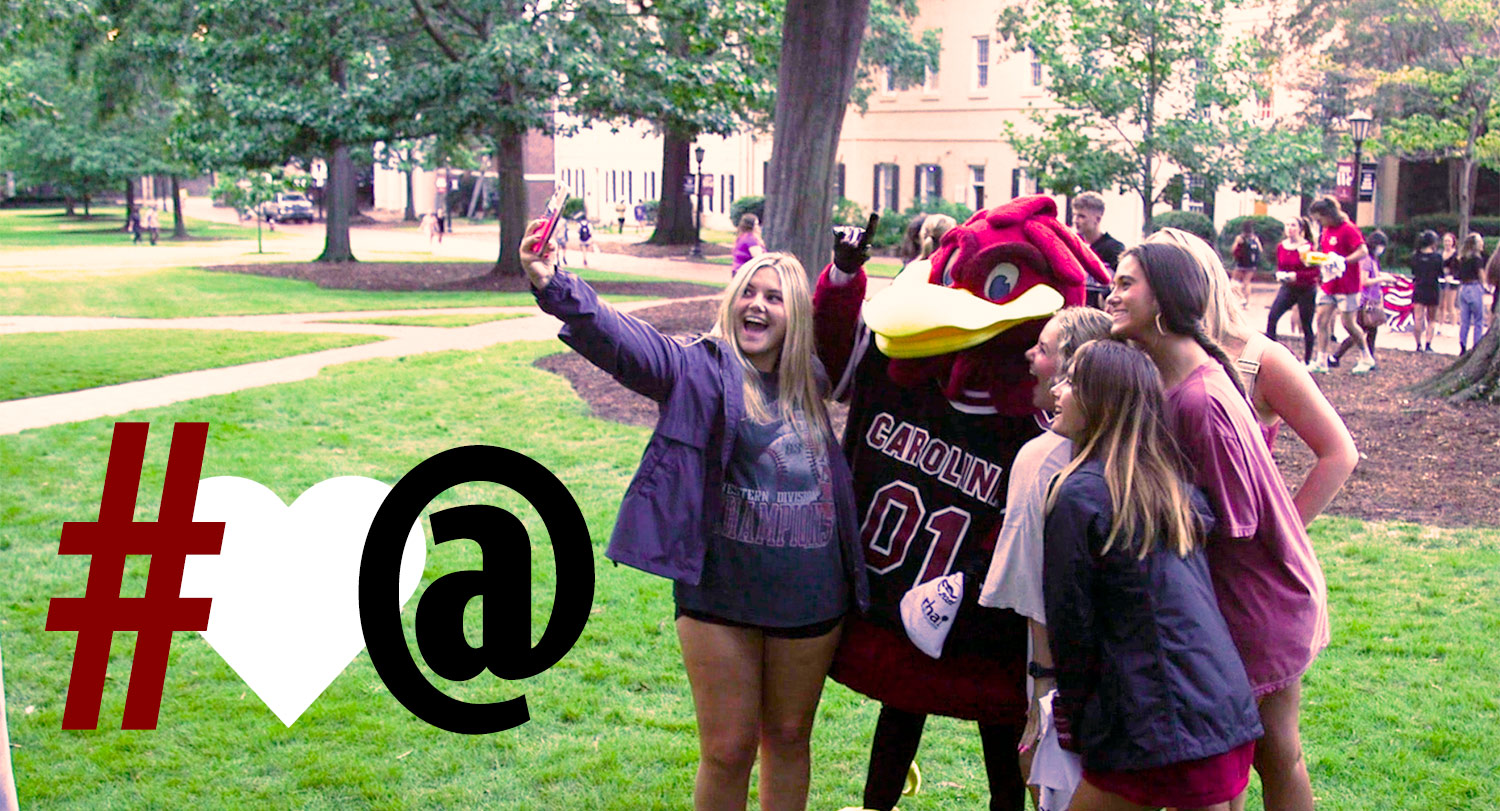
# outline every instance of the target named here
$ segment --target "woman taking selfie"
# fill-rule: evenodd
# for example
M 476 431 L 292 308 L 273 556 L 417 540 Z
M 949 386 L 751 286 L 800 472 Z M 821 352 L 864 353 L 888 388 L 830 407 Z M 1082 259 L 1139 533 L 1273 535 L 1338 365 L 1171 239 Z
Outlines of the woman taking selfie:
M 625 386 L 660 403 L 661 416 L 621 505 L 606 557 L 675 581 L 676 625 L 698 721 L 700 756 L 693 797 L 695 809 L 744 809 L 751 769 L 760 753 L 760 794 L 762 809 L 800 809 L 806 806 L 813 718 L 846 612 L 869 604 L 849 473 L 828 421 L 821 368 L 812 350 L 811 304 L 804 269 L 792 255 L 764 253 L 745 263 L 724 294 L 712 332 L 692 340 L 677 341 L 606 304 L 577 276 L 556 269 L 545 250 L 538 252 L 540 221 L 522 242 L 521 258 L 541 308 L 565 322 L 559 338 Z

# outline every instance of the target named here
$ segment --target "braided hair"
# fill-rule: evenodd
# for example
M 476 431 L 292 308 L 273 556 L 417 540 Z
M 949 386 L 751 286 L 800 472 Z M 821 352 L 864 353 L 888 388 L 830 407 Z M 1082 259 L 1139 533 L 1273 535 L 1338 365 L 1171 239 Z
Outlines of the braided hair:
M 1133 257 L 1143 269 L 1146 281 L 1156 299 L 1159 310 L 1157 325 L 1163 332 L 1190 337 L 1221 365 L 1239 393 L 1249 399 L 1236 367 L 1221 347 L 1205 331 L 1203 320 L 1208 304 L 1210 292 L 1205 272 L 1191 253 L 1179 245 L 1167 242 L 1146 242 L 1129 249 L 1122 257 Z

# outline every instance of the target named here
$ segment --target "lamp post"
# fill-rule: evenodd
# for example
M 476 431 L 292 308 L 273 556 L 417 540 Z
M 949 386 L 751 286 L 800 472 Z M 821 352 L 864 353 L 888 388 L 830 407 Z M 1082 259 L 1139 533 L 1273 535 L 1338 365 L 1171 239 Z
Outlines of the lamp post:
M 697 165 L 697 173 L 695 177 L 696 190 L 695 239 L 690 255 L 694 258 L 701 259 L 703 255 L 701 248 L 701 232 L 702 198 L 703 187 L 702 180 L 702 165 L 706 150 L 700 145 L 695 148 L 694 153 Z
M 1373 121 L 1369 114 L 1358 112 L 1348 117 L 1351 139 L 1354 145 L 1354 171 L 1352 200 L 1349 213 L 1351 222 L 1357 223 L 1357 211 L 1360 195 L 1360 188 L 1362 184 L 1362 144 L 1368 138 Z

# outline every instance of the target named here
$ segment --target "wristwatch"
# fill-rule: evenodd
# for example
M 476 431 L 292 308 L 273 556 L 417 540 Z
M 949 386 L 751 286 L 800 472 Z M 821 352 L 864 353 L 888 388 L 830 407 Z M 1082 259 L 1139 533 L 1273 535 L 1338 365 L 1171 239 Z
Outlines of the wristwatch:
M 1040 678 L 1056 678 L 1057 674 L 1057 669 L 1052 667 L 1045 667 L 1034 661 L 1028 663 L 1028 675 L 1035 679 Z

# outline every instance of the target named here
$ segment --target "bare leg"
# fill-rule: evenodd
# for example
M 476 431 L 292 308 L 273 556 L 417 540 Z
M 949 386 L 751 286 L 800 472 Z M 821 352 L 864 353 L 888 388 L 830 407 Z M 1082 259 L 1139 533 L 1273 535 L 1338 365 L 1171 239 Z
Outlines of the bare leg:
M 717 811 L 722 808 L 743 811 L 747 803 L 749 777 L 759 743 L 763 641 L 760 631 L 716 625 L 682 616 L 676 623 L 693 697 L 699 731 L 700 759 L 695 781 L 694 800 L 695 811 Z
M 823 636 L 805 639 L 765 638 L 762 686 L 760 740 L 761 744 L 760 803 L 763 811 L 799 811 L 806 807 L 810 770 L 810 738 L 816 710 L 840 634 L 839 628 Z
M 1365 333 L 1358 321 L 1358 311 L 1344 311 L 1342 315 L 1342 322 L 1349 335 L 1355 342 L 1355 346 L 1360 349 L 1365 359 L 1373 362 L 1373 358 L 1365 342 Z
M 1312 811 L 1314 802 L 1310 779 L 1300 743 L 1299 722 L 1300 681 L 1261 699 L 1259 708 L 1265 735 L 1255 747 L 1254 766 L 1261 779 L 1265 808 L 1280 811 Z

